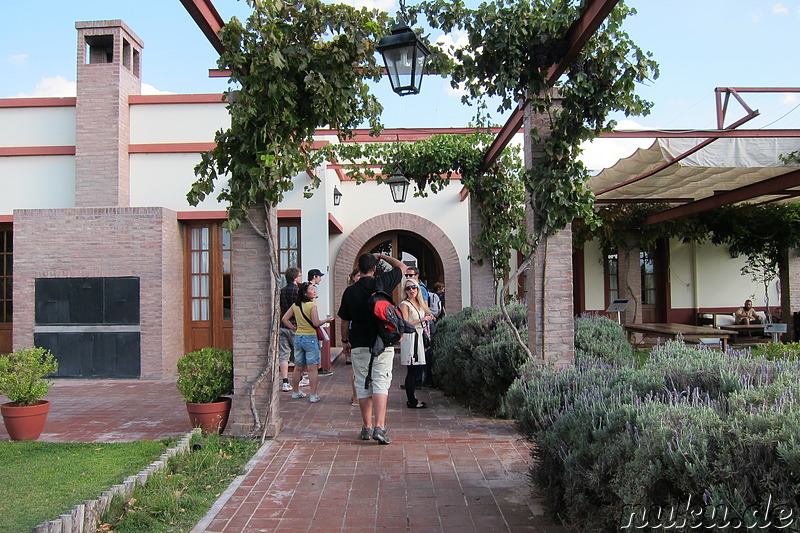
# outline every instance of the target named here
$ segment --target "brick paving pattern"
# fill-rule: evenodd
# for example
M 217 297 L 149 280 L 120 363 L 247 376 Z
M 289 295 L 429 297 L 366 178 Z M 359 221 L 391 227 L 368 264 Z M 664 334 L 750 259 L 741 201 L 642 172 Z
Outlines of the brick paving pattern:
M 349 405 L 351 369 L 339 359 L 333 364 L 334 375 L 320 378 L 320 403 L 310 404 L 307 399 L 292 400 L 287 392 L 279 398 L 284 427 L 277 439 L 267 441 L 251 463 L 252 468 L 226 491 L 192 533 L 275 532 L 477 532 L 566 532 L 571 530 L 552 524 L 532 496 L 526 479 L 530 460 L 528 444 L 517 433 L 512 422 L 479 416 L 454 403 L 435 390 L 427 389 L 417 392 L 418 399 L 428 402 L 429 408 L 416 410 L 405 408 L 405 393 L 398 388 L 406 370 L 396 365 L 386 422 L 393 442 L 387 446 L 357 439 L 361 424 L 358 408 Z M 181 436 L 190 429 L 184 405 L 173 381 L 131 380 L 57 380 L 47 397 L 53 405 L 41 441 L 124 441 Z M 7 440 L 4 426 L 0 425 L 0 440 Z

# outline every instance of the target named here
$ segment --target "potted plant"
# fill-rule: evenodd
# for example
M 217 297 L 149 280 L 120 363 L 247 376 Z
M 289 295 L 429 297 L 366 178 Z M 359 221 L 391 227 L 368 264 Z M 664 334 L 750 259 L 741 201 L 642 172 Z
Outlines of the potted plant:
M 57 372 L 58 363 L 51 352 L 42 348 L 34 347 L 32 348 L 22 348 L 5 356 L 0 356 L 0 395 L 5 395 L 11 401 L 0 405 L 0 410 L 7 432 L 12 440 L 37 440 L 43 430 L 51 403 L 43 399 L 53 382 L 42 378 Z
M 207 347 L 197 351 L 187 353 L 179 359 L 177 364 L 178 374 L 177 387 L 185 400 L 190 421 L 193 427 L 199 427 L 206 433 L 222 433 L 226 427 L 232 399 L 224 396 L 233 393 L 233 351 Z

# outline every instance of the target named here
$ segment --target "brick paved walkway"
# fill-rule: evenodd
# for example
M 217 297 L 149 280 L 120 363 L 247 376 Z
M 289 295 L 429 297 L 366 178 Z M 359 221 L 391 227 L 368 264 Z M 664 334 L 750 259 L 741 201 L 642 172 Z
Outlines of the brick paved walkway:
M 361 425 L 358 408 L 349 406 L 351 367 L 338 360 L 332 376 L 320 378 L 320 403 L 291 399 L 288 393 L 281 394 L 283 430 L 279 437 L 266 443 L 250 463 L 251 469 L 231 486 L 193 531 L 198 533 L 269 532 L 461 532 L 567 532 L 544 518 L 542 509 L 531 497 L 526 477 L 530 459 L 527 443 L 516 433 L 513 423 L 474 415 L 434 390 L 419 391 L 418 398 L 429 403 L 429 409 L 415 410 L 405 408 L 405 393 L 398 388 L 406 372 L 397 365 L 386 419 L 393 443 L 386 447 L 356 439 Z M 41 441 L 124 441 L 181 436 L 190 429 L 184 405 L 173 381 L 104 380 L 58 380 L 46 397 L 53 404 Z M 0 440 L 8 439 L 4 426 L 0 425 Z
M 430 405 L 428 409 L 414 410 L 405 407 L 405 393 L 398 388 L 406 370 L 396 365 L 387 418 L 392 444 L 384 446 L 356 439 L 362 423 L 358 408 L 349 405 L 351 368 L 338 361 L 334 364 L 334 375 L 320 378 L 321 403 L 311 404 L 305 399 L 292 400 L 287 392 L 282 395 L 281 404 L 284 428 L 278 438 L 265 444 L 251 470 L 236 487 L 230 489 L 192 533 L 275 532 L 459 532 L 568 532 L 543 518 L 542 508 L 532 500 L 526 477 L 530 452 L 511 422 L 475 416 L 434 390 L 421 390 L 416 396 Z

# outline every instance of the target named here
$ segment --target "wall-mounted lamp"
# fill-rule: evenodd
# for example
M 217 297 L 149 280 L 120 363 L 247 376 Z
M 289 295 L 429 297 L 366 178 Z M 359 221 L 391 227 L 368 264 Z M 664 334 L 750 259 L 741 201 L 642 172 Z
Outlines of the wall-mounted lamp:
M 337 187 L 334 187 L 333 194 L 333 200 L 334 206 L 339 206 L 343 195 L 342 194 L 338 189 Z
M 406 200 L 407 193 L 410 182 L 398 168 L 390 178 L 386 182 L 390 187 L 392 197 L 395 203 L 404 203 Z

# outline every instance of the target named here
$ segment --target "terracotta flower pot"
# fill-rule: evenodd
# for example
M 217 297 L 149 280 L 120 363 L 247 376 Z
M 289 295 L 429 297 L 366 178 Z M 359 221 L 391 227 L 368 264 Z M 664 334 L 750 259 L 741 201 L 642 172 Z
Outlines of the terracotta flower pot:
M 15 441 L 30 440 L 37 440 L 43 431 L 46 421 L 50 406 L 49 401 L 44 400 L 40 400 L 30 406 L 19 406 L 17 402 L 10 402 L 0 405 L 0 411 L 2 415 L 5 426 L 10 438 Z
M 227 397 L 220 397 L 217 402 L 207 403 L 186 403 L 187 410 L 192 427 L 200 427 L 204 433 L 222 433 L 226 426 L 231 406 L 231 398 Z

